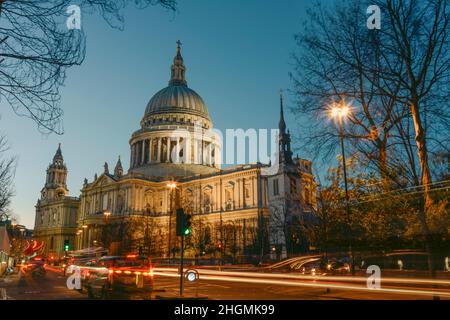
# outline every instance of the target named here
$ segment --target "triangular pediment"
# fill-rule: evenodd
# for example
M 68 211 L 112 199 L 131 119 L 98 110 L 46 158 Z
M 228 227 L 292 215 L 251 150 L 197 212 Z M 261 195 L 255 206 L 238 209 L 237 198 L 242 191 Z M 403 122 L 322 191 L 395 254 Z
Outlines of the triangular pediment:
M 108 185 L 116 182 L 116 180 L 111 176 L 106 174 L 102 174 L 94 183 L 93 181 L 92 187 L 95 187 Z

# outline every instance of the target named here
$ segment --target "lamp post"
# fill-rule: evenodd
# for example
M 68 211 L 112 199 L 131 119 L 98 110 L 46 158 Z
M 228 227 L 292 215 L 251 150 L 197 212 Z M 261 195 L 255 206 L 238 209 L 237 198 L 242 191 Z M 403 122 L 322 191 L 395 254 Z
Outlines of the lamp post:
M 342 102 L 338 105 L 333 105 L 331 109 L 331 117 L 338 120 L 339 124 L 339 128 L 341 148 L 342 160 L 343 169 L 344 183 L 346 203 L 346 210 L 349 228 L 351 232 L 350 207 L 348 189 L 347 176 L 345 155 L 344 140 L 343 120 L 349 116 L 351 110 L 349 106 L 344 103 L 346 102 Z M 352 245 L 352 235 L 350 231 L 349 245 L 350 253 L 351 257 L 351 269 L 353 275 L 354 273 L 354 257 Z
M 82 239 L 83 229 L 78 229 L 76 233 L 77 237 L 77 250 L 82 249 L 82 243 L 83 237 Z
M 172 215 L 174 210 L 173 195 L 175 188 L 176 190 L 177 184 L 174 182 L 169 182 L 167 185 L 170 191 L 170 199 L 169 218 L 169 225 L 168 244 L 168 250 L 169 264 L 171 261 L 171 255 L 172 247 L 171 249 L 172 243 L 171 244 L 172 224 Z
M 105 219 L 105 223 L 102 234 L 103 246 L 106 247 L 107 245 L 107 239 L 108 229 L 107 231 L 108 226 L 109 218 L 112 214 L 112 212 L 108 210 L 105 210 L 103 213 L 103 215 Z M 106 249 L 105 247 L 104 249 Z M 109 253 L 109 250 L 108 251 Z
M 83 222 L 82 228 L 83 234 L 83 243 L 82 247 L 86 247 L 85 246 L 88 248 L 90 247 L 89 238 L 89 233 L 90 233 L 88 229 L 88 225 Z

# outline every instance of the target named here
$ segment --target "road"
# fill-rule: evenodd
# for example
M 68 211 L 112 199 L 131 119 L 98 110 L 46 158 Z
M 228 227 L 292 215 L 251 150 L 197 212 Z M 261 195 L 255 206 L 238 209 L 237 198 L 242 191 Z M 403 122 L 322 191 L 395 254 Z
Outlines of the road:
M 185 284 L 185 298 L 192 298 L 198 297 L 216 300 L 260 300 L 285 299 L 320 300 L 379 299 L 383 300 L 406 299 L 432 299 L 438 297 L 442 299 L 450 299 L 450 280 L 439 281 L 438 285 L 425 279 L 422 283 L 416 279 L 401 279 L 397 278 L 387 279 L 382 284 L 381 290 L 368 290 L 364 277 L 304 277 L 291 274 L 284 274 L 262 273 L 243 271 L 219 271 L 211 269 L 199 269 L 201 279 L 196 282 Z M 86 295 L 66 288 L 66 279 L 57 268 L 48 268 L 45 279 L 37 280 L 26 276 L 12 275 L 0 282 L 0 288 L 5 288 L 8 299 L 31 300 L 87 299 Z M 155 269 L 155 291 L 151 297 L 155 299 L 169 299 L 177 297 L 179 293 L 179 280 L 176 268 Z
M 0 289 L 4 287 L 6 293 L 7 299 L 20 300 L 57 300 L 61 299 L 66 300 L 73 300 L 86 299 L 86 297 L 82 295 L 77 291 L 69 290 L 66 285 L 66 278 L 60 272 L 56 272 L 48 269 L 45 278 L 39 279 L 34 279 L 28 275 L 16 274 L 7 277 L 0 282 Z
M 400 278 L 384 278 L 381 288 L 376 290 L 367 289 L 367 278 L 363 277 L 339 276 L 335 277 L 323 276 L 314 277 L 291 274 L 263 273 L 249 272 L 205 270 L 199 269 L 200 279 L 197 283 L 186 283 L 184 292 L 187 297 L 203 296 L 213 300 L 230 299 L 251 300 L 255 299 L 270 300 L 282 299 L 287 300 L 295 299 L 302 300 L 381 300 L 450 299 L 450 280 L 436 280 Z M 166 295 L 171 294 L 175 296 L 179 294 L 179 281 L 177 270 L 172 268 L 162 268 L 155 272 L 155 282 L 159 288 L 166 288 Z

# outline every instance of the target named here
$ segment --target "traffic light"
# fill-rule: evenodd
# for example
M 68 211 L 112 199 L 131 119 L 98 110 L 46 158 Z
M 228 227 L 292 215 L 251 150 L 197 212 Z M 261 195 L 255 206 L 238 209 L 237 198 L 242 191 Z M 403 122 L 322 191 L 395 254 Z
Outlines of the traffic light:
M 183 224 L 183 235 L 186 236 L 190 235 L 191 233 L 191 221 L 192 215 L 188 214 L 186 214 L 184 215 Z
M 191 220 L 192 216 L 188 214 L 185 214 L 183 208 L 180 208 L 176 210 L 176 235 L 179 236 L 187 236 L 191 234 Z
M 64 251 L 69 251 L 69 240 L 64 240 Z
M 183 208 L 180 208 L 176 210 L 176 235 L 179 236 L 183 236 L 183 226 L 184 216 L 184 212 Z

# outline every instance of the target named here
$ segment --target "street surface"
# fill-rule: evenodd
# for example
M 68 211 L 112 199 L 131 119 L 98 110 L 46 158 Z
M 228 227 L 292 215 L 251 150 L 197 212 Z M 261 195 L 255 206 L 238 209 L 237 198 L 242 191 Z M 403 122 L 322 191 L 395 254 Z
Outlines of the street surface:
M 399 299 L 450 299 L 450 280 L 440 279 L 431 281 L 425 279 L 421 281 L 414 278 L 385 278 L 380 290 L 367 290 L 366 278 L 362 277 L 340 276 L 303 276 L 292 273 L 271 273 L 251 272 L 251 269 L 243 271 L 229 270 L 219 271 L 215 268 L 199 269 L 200 279 L 192 283 L 185 281 L 184 297 L 189 298 L 204 298 L 216 300 L 291 299 L 313 300 L 368 299 L 380 299 L 384 300 Z M 86 295 L 74 290 L 69 290 L 66 286 L 66 279 L 58 268 L 47 267 L 47 276 L 43 279 L 33 279 L 28 276 L 14 274 L 0 280 L 0 297 L 6 293 L 7 299 L 31 300 L 88 299 Z M 179 278 L 176 268 L 155 268 L 155 290 L 152 295 L 152 299 L 171 299 L 179 296 Z M 131 295 L 128 299 L 135 299 Z

